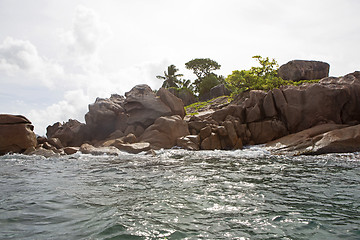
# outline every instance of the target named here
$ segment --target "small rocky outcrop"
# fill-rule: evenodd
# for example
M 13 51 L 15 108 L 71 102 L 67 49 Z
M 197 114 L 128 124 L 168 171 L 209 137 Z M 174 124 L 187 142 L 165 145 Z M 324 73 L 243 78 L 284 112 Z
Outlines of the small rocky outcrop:
M 279 67 L 278 74 L 282 79 L 289 80 L 297 81 L 304 80 L 308 80 L 321 79 L 327 77 L 328 77 L 330 65 L 328 63 L 317 61 L 295 60 L 293 60 Z
M 37 144 L 36 136 L 34 132 L 33 133 L 34 128 L 30 121 L 25 117 L 20 115 L 0 114 L 0 155 L 12 152 L 13 153 L 21 153 L 29 149 L 34 149 Z
M 128 143 L 124 143 L 116 141 L 113 145 L 114 146 L 120 150 L 126 152 L 136 154 L 142 152 L 150 151 L 151 147 L 150 143 L 146 142 Z
M 294 134 L 289 135 L 271 142 L 266 145 L 272 153 L 280 154 L 297 155 L 301 154 L 314 155 L 328 153 L 336 153 L 360 151 L 360 125 L 351 126 L 335 124 L 325 124 L 323 125 L 319 125 Z
M 89 144 L 85 143 L 81 145 L 79 151 L 84 154 L 99 155 L 118 155 L 120 154 L 120 150 L 113 146 L 105 147 L 95 147 Z
M 337 153 L 341 153 L 354 152 L 360 151 L 360 125 L 356 125 L 354 126 L 348 127 L 331 131 L 324 134 L 320 136 L 318 141 L 315 141 L 319 138 L 314 138 L 315 143 L 312 150 L 311 149 L 311 154 Z

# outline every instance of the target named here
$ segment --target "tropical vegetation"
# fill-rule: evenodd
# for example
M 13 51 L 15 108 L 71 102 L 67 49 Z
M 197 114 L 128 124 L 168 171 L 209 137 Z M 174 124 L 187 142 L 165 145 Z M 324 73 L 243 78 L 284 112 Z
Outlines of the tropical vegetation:
M 167 71 L 168 72 L 164 71 L 164 76 L 161 76 L 159 75 L 155 77 L 162 80 L 164 80 L 162 87 L 164 88 L 168 88 L 173 87 L 178 88 L 179 86 L 177 85 L 182 83 L 180 79 L 177 78 L 184 76 L 182 75 L 184 74 L 177 74 L 178 70 L 175 65 L 169 65 Z
M 166 88 L 185 89 L 195 96 L 196 94 L 200 98 L 209 94 L 211 88 L 220 84 L 224 84 L 232 93 L 232 97 L 242 92 L 252 90 L 269 90 L 286 85 L 299 85 L 305 83 L 311 83 L 320 81 L 318 80 L 308 80 L 296 82 L 289 80 L 285 80 L 279 77 L 277 71 L 279 67 L 275 59 L 264 58 L 258 55 L 251 57 L 258 62 L 258 66 L 252 67 L 248 70 L 235 70 L 226 78 L 220 75 L 215 74 L 214 71 L 220 69 L 221 65 L 215 61 L 209 58 L 197 58 L 185 63 L 186 69 L 192 70 L 194 74 L 197 78 L 193 81 L 186 79 L 181 79 L 182 74 L 177 74 L 178 70 L 175 65 L 170 65 L 166 71 L 164 71 L 164 76 L 157 76 L 158 79 L 164 80 L 162 87 Z

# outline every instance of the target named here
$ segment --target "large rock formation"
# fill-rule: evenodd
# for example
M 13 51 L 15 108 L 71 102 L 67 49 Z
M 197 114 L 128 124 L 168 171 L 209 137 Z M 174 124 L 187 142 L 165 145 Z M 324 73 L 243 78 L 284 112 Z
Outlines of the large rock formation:
M 157 95 L 146 85 L 137 85 L 130 92 L 126 93 L 126 99 L 117 95 L 113 95 L 108 99 L 98 99 L 94 104 L 89 106 L 89 112 L 86 117 L 87 125 L 72 120 L 64 124 L 57 123 L 48 127 L 48 137 L 59 138 L 64 146 L 79 146 L 86 141 L 90 141 L 91 145 L 104 147 L 113 146 L 133 153 L 150 149 L 171 148 L 177 145 L 186 149 L 193 150 L 201 149 L 205 150 L 222 149 L 226 150 L 241 149 L 244 144 L 261 144 L 280 139 L 276 144 L 282 146 L 278 152 L 283 149 L 302 154 L 314 154 L 332 152 L 357 151 L 359 146 L 360 106 L 360 72 L 355 72 L 339 78 L 329 77 L 324 78 L 317 83 L 294 86 L 286 86 L 266 92 L 257 90 L 245 93 L 230 105 L 225 98 L 214 99 L 216 107 L 206 107 L 203 113 L 195 114 L 182 120 L 185 114 L 182 101 L 165 89 L 160 89 Z M 44 143 L 43 148 L 52 148 Z M 281 138 L 288 135 L 288 140 Z
M 30 121 L 24 116 L 16 115 L 0 114 L 0 155 L 2 155 L 10 152 L 17 153 L 21 153 L 28 149 L 36 147 L 37 143 L 36 136 L 33 130 L 34 128 Z
M 290 133 L 298 132 L 317 125 L 326 123 L 347 124 L 358 124 L 360 120 L 359 106 L 360 108 L 360 72 L 356 72 L 340 78 L 328 78 L 322 79 L 319 83 L 300 86 L 298 87 L 292 86 L 288 86 L 282 89 L 273 89 L 273 95 L 278 117 L 285 122 Z
M 260 144 L 269 142 L 292 133 L 296 133 L 323 124 L 354 125 L 360 123 L 360 72 L 354 72 L 343 77 L 337 78 L 324 78 L 319 83 L 309 84 L 304 84 L 300 86 L 287 86 L 267 92 L 256 90 L 250 91 L 246 99 L 235 104 L 231 104 L 220 109 L 205 117 L 193 116 L 189 121 L 189 129 L 192 134 L 198 134 L 201 140 L 200 147 L 204 149 L 232 149 L 237 148 L 241 144 L 235 144 L 236 137 L 234 131 L 243 144 Z M 231 122 L 234 128 L 229 127 Z
M 182 119 L 185 115 L 184 105 L 181 100 L 165 89 L 160 89 L 157 96 L 148 85 L 138 85 L 125 94 L 126 98 L 116 94 L 111 95 L 109 99 L 97 98 L 95 103 L 89 105 L 89 110 L 85 117 L 86 125 L 74 120 L 69 120 L 66 124 L 57 123 L 47 128 L 47 138 L 58 138 L 64 146 L 79 146 L 86 142 L 90 142 L 94 145 L 98 145 L 98 143 L 106 139 L 115 139 L 120 138 L 129 134 L 133 134 L 137 137 L 141 136 L 147 128 L 153 124 L 157 118 L 164 116 L 179 115 Z
M 325 77 L 328 77 L 330 67 L 328 63 L 317 61 L 295 60 L 293 60 L 283 65 L 279 68 L 278 73 L 280 77 L 286 80 L 300 81 L 301 80 L 308 80 L 321 79 Z

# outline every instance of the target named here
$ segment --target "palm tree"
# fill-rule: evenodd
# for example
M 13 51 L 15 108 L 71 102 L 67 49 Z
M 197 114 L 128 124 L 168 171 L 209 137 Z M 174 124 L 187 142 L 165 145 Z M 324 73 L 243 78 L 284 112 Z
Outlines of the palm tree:
M 165 88 L 174 87 L 178 88 L 178 84 L 180 83 L 180 80 L 176 78 L 184 76 L 182 75 L 184 74 L 176 74 L 176 73 L 178 70 L 175 65 L 169 65 L 167 71 L 168 72 L 164 71 L 164 76 L 156 76 L 156 78 L 164 80 L 162 87 Z
M 179 88 L 186 88 L 190 90 L 190 91 L 194 91 L 194 87 L 190 80 L 181 79 L 179 83 Z

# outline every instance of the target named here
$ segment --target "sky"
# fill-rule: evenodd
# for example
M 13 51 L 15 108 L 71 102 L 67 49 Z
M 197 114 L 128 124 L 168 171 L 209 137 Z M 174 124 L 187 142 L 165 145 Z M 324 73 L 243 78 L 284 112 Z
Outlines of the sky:
M 281 65 L 295 59 L 324 61 L 330 63 L 330 76 L 341 76 L 360 69 L 360 13 L 360 0 L 247 0 L 67 0 L 0 0 L 0 113 L 25 115 L 33 124 L 38 135 L 46 134 L 46 127 L 56 122 L 65 122 L 69 119 L 76 119 L 82 122 L 90 104 L 98 97 L 107 98 L 113 93 L 123 94 L 138 84 L 147 84 L 153 89 L 161 88 L 162 82 L 155 76 L 162 75 L 169 65 L 174 64 L 186 79 L 195 80 L 195 75 L 185 68 L 185 63 L 196 58 L 210 58 L 218 62 L 222 67 L 216 73 L 226 77 L 235 70 L 247 69 L 258 64 L 251 56 L 258 55 L 275 59 Z

